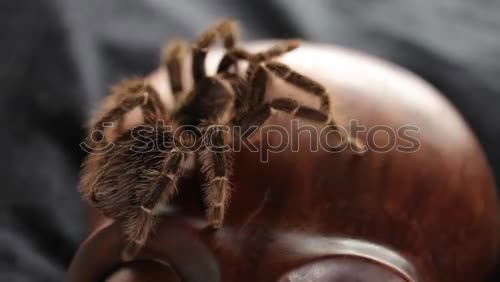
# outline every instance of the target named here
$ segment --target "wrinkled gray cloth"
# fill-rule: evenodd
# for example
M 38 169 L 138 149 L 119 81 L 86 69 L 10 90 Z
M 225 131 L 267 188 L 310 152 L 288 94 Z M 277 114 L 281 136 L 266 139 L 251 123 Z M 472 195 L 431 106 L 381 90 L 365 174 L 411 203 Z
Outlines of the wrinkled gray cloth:
M 159 47 L 171 36 L 194 37 L 210 23 L 222 17 L 234 17 L 242 22 L 246 38 L 273 38 L 300 37 L 308 40 L 340 44 L 380 56 L 408 68 L 426 79 L 444 93 L 459 109 L 479 137 L 486 150 L 497 177 L 500 173 L 500 117 L 498 113 L 500 104 L 500 1 L 441 0 L 391 1 L 385 0 L 253 1 L 93 0 L 42 1 L 17 0 L 1 2 L 0 7 L 0 126 L 0 178 L 2 182 L 2 193 L 0 197 L 0 281 L 60 281 L 71 258 L 84 234 L 85 227 L 83 207 L 77 189 L 79 166 L 84 154 L 77 145 L 83 138 L 83 123 L 111 83 L 134 74 L 146 74 L 156 66 L 159 58 Z

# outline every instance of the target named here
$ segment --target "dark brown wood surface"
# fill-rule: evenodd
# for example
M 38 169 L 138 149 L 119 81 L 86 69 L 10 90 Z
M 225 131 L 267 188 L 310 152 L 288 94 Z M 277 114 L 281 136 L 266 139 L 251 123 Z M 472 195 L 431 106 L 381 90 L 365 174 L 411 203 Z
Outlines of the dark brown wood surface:
M 200 190 L 200 175 L 193 175 L 179 184 L 180 193 L 173 206 L 173 211 L 166 213 L 160 227 L 140 256 L 140 260 L 159 260 L 171 266 L 184 281 L 406 281 L 401 275 L 377 263 L 354 257 L 335 256 L 335 250 L 329 250 L 328 244 L 312 247 L 316 242 L 338 238 L 350 238 L 388 247 L 407 259 L 416 270 L 420 282 L 467 282 L 486 281 L 493 273 L 499 251 L 499 213 L 494 181 L 484 155 L 477 141 L 456 111 L 429 85 L 404 70 L 382 61 L 352 51 L 320 45 L 306 45 L 283 58 L 293 68 L 318 80 L 330 90 L 335 114 L 340 123 L 347 126 L 350 119 L 356 119 L 360 125 L 368 127 L 385 126 L 396 131 L 406 125 L 418 127 L 419 150 L 412 153 L 389 150 L 377 153 L 374 148 L 395 141 L 395 145 L 409 146 L 402 139 L 389 138 L 384 133 L 359 135 L 371 149 L 360 157 L 349 151 L 338 153 L 310 152 L 307 134 L 300 134 L 300 152 L 291 152 L 290 147 L 279 153 L 269 153 L 268 163 L 261 162 L 261 154 L 244 151 L 235 155 L 234 190 L 223 228 L 215 232 L 206 228 Z M 92 223 L 94 232 L 78 251 L 68 273 L 68 281 L 97 281 L 120 264 L 123 245 L 118 224 L 100 218 Z M 277 81 L 270 84 L 269 96 L 293 95 L 308 105 L 317 106 L 317 101 Z M 281 125 L 293 137 L 289 117 L 278 114 L 269 124 Z M 254 141 L 265 149 L 279 141 L 275 131 L 268 136 Z M 131 265 L 131 277 L 113 281 L 141 281 L 141 266 Z M 324 275 L 314 280 L 294 280 L 289 277 L 307 278 L 312 272 Z M 158 271 L 158 281 L 170 281 L 171 273 Z M 296 235 L 304 240 L 289 240 Z M 162 77 L 160 71 L 152 79 Z

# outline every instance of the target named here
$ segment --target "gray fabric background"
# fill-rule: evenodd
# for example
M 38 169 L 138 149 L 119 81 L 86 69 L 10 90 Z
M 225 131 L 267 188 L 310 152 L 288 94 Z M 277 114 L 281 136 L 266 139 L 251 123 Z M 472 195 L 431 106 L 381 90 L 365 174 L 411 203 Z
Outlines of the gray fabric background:
M 247 1 L 99 0 L 48 0 L 42 1 L 17 0 L 0 2 L 0 178 L 2 182 L 0 201 L 0 280 L 12 282 L 23 281 L 60 281 L 85 229 L 84 216 L 80 197 L 76 191 L 79 166 L 84 153 L 77 147 L 83 136 L 82 124 L 99 99 L 105 94 L 108 85 L 133 74 L 146 74 L 156 66 L 159 56 L 159 47 L 171 36 L 193 37 L 218 18 L 230 16 L 242 21 L 245 38 L 286 37 L 300 37 L 308 40 L 339 44 L 375 54 L 411 69 L 441 90 L 461 111 L 484 145 L 498 180 L 500 173 L 500 116 L 497 111 L 500 103 L 500 0 L 438 0 L 399 1 L 387 0 L 302 0 Z

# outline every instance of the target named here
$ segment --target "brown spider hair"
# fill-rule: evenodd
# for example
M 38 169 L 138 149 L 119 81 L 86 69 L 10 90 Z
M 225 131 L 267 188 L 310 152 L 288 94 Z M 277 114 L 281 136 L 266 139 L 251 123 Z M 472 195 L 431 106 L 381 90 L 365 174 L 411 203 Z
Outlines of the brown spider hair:
M 234 136 L 223 130 L 223 126 L 239 126 L 244 133 L 249 127 L 259 127 L 275 112 L 285 112 L 294 117 L 308 119 L 335 128 L 336 124 L 330 108 L 330 96 L 324 87 L 311 79 L 296 72 L 284 64 L 273 59 L 298 47 L 298 40 L 287 40 L 261 52 L 253 53 L 237 46 L 237 27 L 234 21 L 226 20 L 209 29 L 199 37 L 191 48 L 185 41 L 177 39 L 170 42 L 165 49 L 162 63 L 167 71 L 170 82 L 170 89 L 175 101 L 174 109 L 168 111 L 159 94 L 145 79 L 139 78 L 124 81 L 112 90 L 110 97 L 90 128 L 86 144 L 95 150 L 84 161 L 81 186 L 84 198 L 107 216 L 123 222 L 125 234 L 130 241 L 142 245 L 154 227 L 161 207 L 175 195 L 179 178 L 188 172 L 200 167 L 205 179 L 204 193 L 210 227 L 217 229 L 222 225 L 232 189 L 230 182 L 233 158 L 231 150 L 225 149 Z M 319 109 L 308 107 L 291 98 L 277 98 L 265 101 L 266 88 L 271 75 L 317 97 L 321 101 Z M 205 58 L 218 37 L 222 40 L 225 52 L 214 75 L 207 75 L 205 68 Z M 191 72 L 194 86 L 188 87 L 183 82 L 182 64 L 190 53 L 192 57 Z M 135 110 L 142 115 L 142 125 L 128 130 L 124 124 L 126 116 Z M 180 129 L 186 126 L 195 126 L 201 129 L 193 135 L 173 135 L 171 129 Z M 349 136 L 341 136 L 343 141 L 352 144 L 353 151 L 362 152 L 363 146 Z M 248 68 L 243 75 L 238 70 L 238 61 L 248 61 Z M 104 128 L 111 123 L 116 123 L 116 139 Z M 91 138 L 95 131 L 103 132 L 104 142 L 97 142 Z M 111 150 L 98 154 L 106 146 L 112 140 L 114 146 Z M 200 150 L 188 150 L 196 146 Z M 143 148 L 136 151 L 130 148 Z M 160 120 L 165 123 L 158 126 Z

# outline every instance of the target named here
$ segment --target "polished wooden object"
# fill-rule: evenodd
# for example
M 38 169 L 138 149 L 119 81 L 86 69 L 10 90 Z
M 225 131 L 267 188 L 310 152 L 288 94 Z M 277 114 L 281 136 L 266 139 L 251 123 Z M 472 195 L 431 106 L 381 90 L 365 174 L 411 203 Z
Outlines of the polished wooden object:
M 380 152 L 385 144 L 408 146 L 407 142 L 381 132 L 359 135 L 371 149 L 360 157 L 347 150 L 340 153 L 310 152 L 307 134 L 292 133 L 288 115 L 276 115 L 268 124 L 282 125 L 290 135 L 300 139 L 299 152 L 291 152 L 290 147 L 279 153 L 269 153 L 268 162 L 261 162 L 261 154 L 245 150 L 236 154 L 233 180 L 234 192 L 223 228 L 215 232 L 207 228 L 200 190 L 201 175 L 193 175 L 181 183 L 179 196 L 165 216 L 158 230 L 135 260 L 143 263 L 124 265 L 125 273 L 108 281 L 179 281 L 225 281 L 372 281 L 478 282 L 491 280 L 499 252 L 499 213 L 494 181 L 484 155 L 477 141 L 456 110 L 432 87 L 406 70 L 372 57 L 349 50 L 328 46 L 307 44 L 282 59 L 292 67 L 324 84 L 331 92 L 335 115 L 342 125 L 348 126 L 351 119 L 368 128 L 384 126 L 397 132 L 402 126 L 414 126 L 420 130 L 412 133 L 420 145 L 416 152 L 403 152 L 393 149 Z M 68 272 L 67 281 L 99 281 L 122 265 L 123 241 L 118 223 L 96 216 L 92 222 L 92 233 L 80 248 Z M 292 95 L 310 106 L 318 105 L 316 100 L 278 81 L 272 81 L 269 93 L 274 96 Z M 259 141 L 267 148 L 279 141 L 278 134 L 271 131 Z M 163 71 L 151 77 L 160 86 Z M 147 280 L 154 271 L 156 280 Z M 217 58 L 213 55 L 211 68 Z M 320 130 L 321 125 L 311 124 Z

